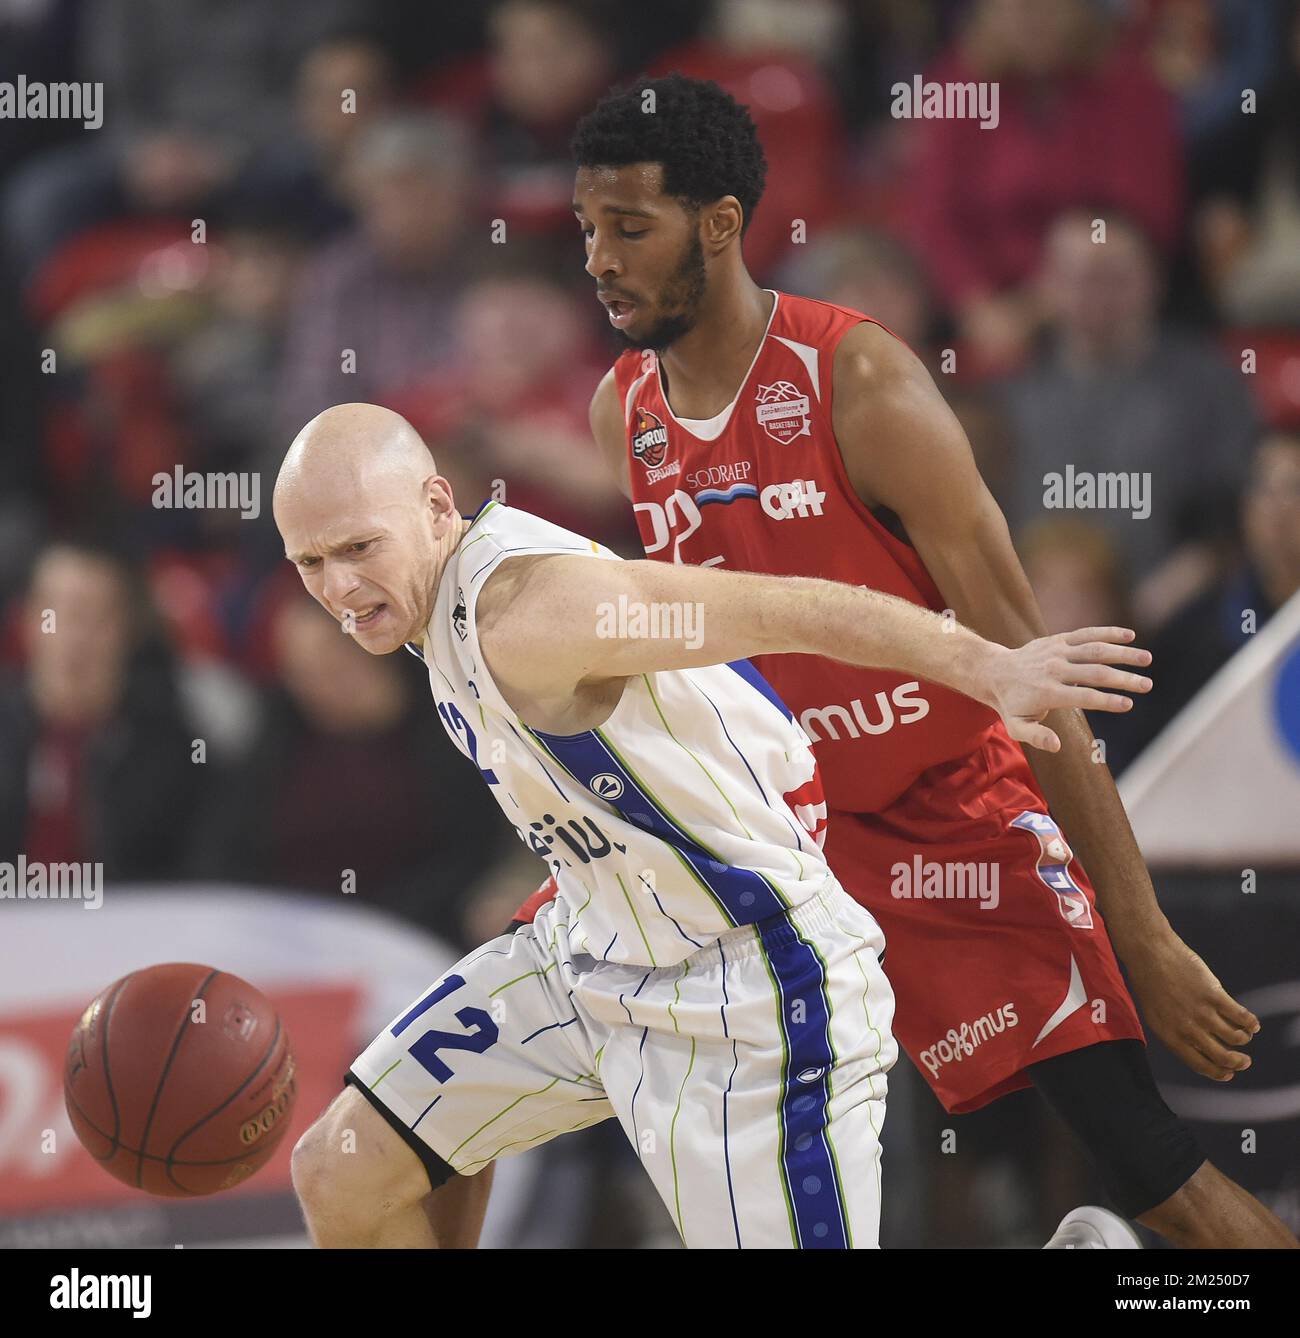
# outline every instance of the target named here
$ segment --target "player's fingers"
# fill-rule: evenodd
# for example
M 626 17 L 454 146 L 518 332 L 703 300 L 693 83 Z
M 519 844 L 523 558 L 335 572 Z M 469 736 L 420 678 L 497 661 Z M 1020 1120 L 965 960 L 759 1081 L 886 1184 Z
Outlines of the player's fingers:
M 1209 1024 L 1213 1035 L 1225 1046 L 1243 1046 L 1249 1044 L 1253 1037 L 1251 1033 L 1236 1026 L 1226 1020 L 1220 1014 L 1216 1014 L 1214 1020 Z
M 1137 635 L 1132 629 L 1121 627 L 1109 626 L 1111 627 L 1094 627 L 1079 629 L 1063 634 L 1064 639 L 1068 644 L 1075 646 L 1090 642 L 1124 643 L 1133 641 Z
M 1076 685 L 1142 693 L 1149 691 L 1152 685 L 1152 680 L 1142 675 L 1132 673 L 1103 664 L 1078 664 L 1071 667 L 1069 675 L 1071 682 Z
M 1103 642 L 1091 642 L 1080 645 L 1071 644 L 1068 651 L 1068 659 L 1075 663 L 1095 663 L 1126 664 L 1144 667 L 1151 663 L 1152 656 L 1148 650 L 1131 645 L 1114 645 Z
M 1196 1073 L 1216 1081 L 1227 1081 L 1233 1076 L 1233 1072 L 1211 1061 L 1195 1046 L 1184 1041 L 1176 1047 L 1176 1052 L 1181 1060 Z
M 1257 1016 L 1230 996 L 1227 992 L 1220 989 L 1221 998 L 1215 999 L 1215 1006 L 1220 1016 L 1228 1023 L 1247 1032 L 1252 1036 L 1259 1031 L 1261 1025 Z
M 1238 1072 L 1249 1068 L 1251 1064 L 1250 1057 L 1238 1051 L 1231 1051 L 1221 1044 L 1209 1028 L 1199 1027 L 1189 1039 L 1198 1051 L 1211 1063 L 1223 1070 Z
M 1065 686 L 1059 694 L 1055 694 L 1052 703 L 1053 707 L 1081 709 L 1087 711 L 1104 711 L 1114 713 L 1120 713 L 1130 710 L 1133 704 L 1132 699 L 1087 687 Z
M 1055 732 L 1045 726 L 1033 721 L 1018 719 L 1012 721 L 1010 730 L 1012 737 L 1018 741 L 1046 752 L 1057 752 L 1060 748 L 1060 741 Z

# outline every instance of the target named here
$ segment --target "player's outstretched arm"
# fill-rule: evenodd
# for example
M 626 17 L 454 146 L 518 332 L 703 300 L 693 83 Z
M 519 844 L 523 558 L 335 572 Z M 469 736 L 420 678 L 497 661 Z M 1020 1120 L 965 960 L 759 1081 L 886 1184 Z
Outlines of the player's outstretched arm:
M 961 621 L 1003 645 L 1019 645 L 1044 631 L 1038 606 L 1012 545 L 1005 520 L 981 479 L 963 430 L 917 357 L 879 327 L 863 324 L 847 333 L 835 355 L 833 420 L 846 469 L 858 495 L 868 506 L 885 505 L 898 516 L 945 600 Z M 1258 1019 L 1228 994 L 1201 959 L 1174 932 L 1157 904 L 1154 889 L 1108 769 L 1101 765 L 1087 721 L 1078 711 L 1059 711 L 1047 721 L 1063 746 L 1028 756 L 1052 811 L 1090 876 L 1118 954 L 1127 969 L 1149 1025 L 1184 1062 L 1203 1075 L 1224 1081 L 1251 1063 L 1240 1049 L 1260 1027 Z
M 552 697 L 639 674 L 717 664 L 758 654 L 807 653 L 925 678 L 972 696 L 999 711 L 1015 738 L 1048 751 L 1060 747 L 1058 736 L 1039 722 L 1049 711 L 1063 707 L 1124 712 L 1132 702 L 1120 692 L 1147 692 L 1151 680 L 1120 666 L 1145 666 L 1150 654 L 1129 644 L 1134 634 L 1126 628 L 1097 628 L 1037 639 L 1014 650 L 989 642 L 952 620 L 880 592 L 824 580 L 764 575 L 644 561 L 620 562 L 582 556 L 546 555 L 501 563 L 504 597 L 489 602 L 494 613 L 479 625 L 485 653 L 497 676 L 523 678 L 537 696 Z

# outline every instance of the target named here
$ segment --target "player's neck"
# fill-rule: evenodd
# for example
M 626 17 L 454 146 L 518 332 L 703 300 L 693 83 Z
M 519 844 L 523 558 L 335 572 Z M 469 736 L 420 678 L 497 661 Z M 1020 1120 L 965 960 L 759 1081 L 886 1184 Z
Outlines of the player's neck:
M 435 572 L 429 594 L 429 606 L 418 633 L 408 639 L 422 650 L 428 649 L 425 644 L 427 629 L 448 562 L 474 521 L 461 515 L 458 511 L 454 511 L 452 524 L 445 539 L 439 544 L 439 551 L 436 561 Z
M 768 326 L 775 298 L 743 271 L 738 283 L 715 283 L 708 294 L 696 325 L 659 357 L 665 393 L 675 416 L 691 419 L 707 419 L 722 411 L 736 396 Z

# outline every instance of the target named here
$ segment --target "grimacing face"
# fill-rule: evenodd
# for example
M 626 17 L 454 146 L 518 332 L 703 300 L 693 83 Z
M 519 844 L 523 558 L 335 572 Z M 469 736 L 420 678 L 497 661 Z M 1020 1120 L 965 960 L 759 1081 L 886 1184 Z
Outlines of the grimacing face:
M 452 502 L 445 480 L 433 475 L 413 500 L 378 502 L 368 507 L 323 488 L 310 497 L 298 489 L 276 503 L 276 518 L 289 560 L 293 562 L 308 592 L 333 616 L 365 651 L 384 655 L 422 638 L 431 616 L 440 572 L 437 543 L 439 515 L 450 513 Z
M 574 209 L 586 240 L 587 272 L 597 280 L 597 298 L 605 304 L 612 324 L 633 347 L 664 350 L 695 326 L 707 281 L 699 216 L 662 191 L 662 166 L 656 163 L 641 163 L 620 167 L 579 168 L 575 180 Z

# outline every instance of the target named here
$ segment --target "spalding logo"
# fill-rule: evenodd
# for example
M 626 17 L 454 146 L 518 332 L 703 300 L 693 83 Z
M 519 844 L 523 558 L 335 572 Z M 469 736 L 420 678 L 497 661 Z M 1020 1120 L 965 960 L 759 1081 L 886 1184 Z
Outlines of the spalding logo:
M 257 1115 L 243 1123 L 240 1128 L 240 1140 L 248 1147 L 269 1133 L 291 1104 L 294 1096 L 296 1067 L 290 1055 L 286 1070 L 279 1079 L 270 1101 Z

